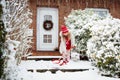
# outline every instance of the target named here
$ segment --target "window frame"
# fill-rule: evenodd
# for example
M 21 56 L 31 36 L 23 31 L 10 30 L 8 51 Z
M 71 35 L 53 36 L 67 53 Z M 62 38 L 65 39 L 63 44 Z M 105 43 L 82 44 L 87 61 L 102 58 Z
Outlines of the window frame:
M 109 11 L 109 9 L 103 8 L 86 8 L 86 9 L 94 11 L 94 12 L 100 16 L 104 18 L 105 17 L 108 15 Z M 106 15 L 101 16 L 103 15 L 99 15 L 100 14 L 101 14 L 101 13 Z

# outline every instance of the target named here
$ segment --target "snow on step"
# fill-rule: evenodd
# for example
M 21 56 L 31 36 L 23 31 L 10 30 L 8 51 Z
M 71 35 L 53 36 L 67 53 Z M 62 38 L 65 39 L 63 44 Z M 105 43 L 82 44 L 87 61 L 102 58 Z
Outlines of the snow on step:
M 37 61 L 33 60 L 28 60 L 26 61 L 22 61 L 20 65 L 21 66 L 25 68 L 30 71 L 35 71 L 39 72 L 42 71 L 40 72 L 44 71 L 42 72 L 49 71 L 56 71 L 60 70 L 64 72 L 67 71 L 69 72 L 72 71 L 70 72 L 75 71 L 82 71 L 92 69 L 95 67 L 91 66 L 91 63 L 88 61 L 79 61 L 75 62 L 71 60 L 70 61 L 68 64 L 61 66 L 60 66 L 57 64 L 55 64 L 51 61 L 47 61 L 41 60 Z

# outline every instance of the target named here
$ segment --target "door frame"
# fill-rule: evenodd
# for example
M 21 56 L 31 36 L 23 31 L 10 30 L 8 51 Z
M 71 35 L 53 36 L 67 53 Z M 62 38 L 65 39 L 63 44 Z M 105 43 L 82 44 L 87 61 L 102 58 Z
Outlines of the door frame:
M 57 32 L 56 30 L 57 34 L 56 38 L 57 37 L 56 39 L 58 40 L 55 40 L 55 45 L 57 49 L 59 45 L 59 35 L 58 37 L 59 29 L 59 13 L 58 15 L 59 11 L 58 13 L 58 8 L 54 8 L 42 7 L 37 7 L 37 20 L 36 33 L 36 50 L 39 51 L 56 51 L 54 50 L 40 50 L 40 46 L 39 48 L 40 44 L 39 46 L 40 42 L 38 38 L 38 34 L 40 33 L 40 29 L 38 28 L 41 28 L 37 26 L 41 26 L 39 24 L 41 23 L 37 22 L 41 19 L 39 19 L 40 17 L 40 8 L 42 11 L 42 9 L 46 10 L 47 9 L 55 10 L 57 14 L 57 22 L 56 20 L 57 24 L 56 22 L 57 26 L 57 30 L 56 28 Z M 54 26 L 53 25 L 53 27 L 54 27 Z

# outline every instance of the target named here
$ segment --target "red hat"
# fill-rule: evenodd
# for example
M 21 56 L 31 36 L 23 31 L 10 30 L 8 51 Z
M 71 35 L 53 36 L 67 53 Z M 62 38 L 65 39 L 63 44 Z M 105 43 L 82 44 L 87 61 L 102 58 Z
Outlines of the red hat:
M 68 28 L 64 25 L 62 25 L 61 28 L 62 33 L 64 33 L 68 32 Z

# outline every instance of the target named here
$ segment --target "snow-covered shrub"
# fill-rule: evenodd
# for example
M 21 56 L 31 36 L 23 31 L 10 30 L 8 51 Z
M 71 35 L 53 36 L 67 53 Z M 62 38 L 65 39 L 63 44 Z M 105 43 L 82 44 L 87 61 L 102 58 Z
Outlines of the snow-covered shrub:
M 25 57 L 30 54 L 28 54 L 30 50 L 29 50 L 32 46 L 31 47 L 32 40 L 32 36 L 30 32 L 31 31 L 30 24 L 32 23 L 32 19 L 31 18 L 32 14 L 29 8 L 28 1 L 29 0 L 2 0 L 3 5 L 4 3 L 4 8 L 3 10 L 4 14 L 3 19 L 5 26 L 6 32 L 7 30 L 6 40 L 5 45 L 6 43 L 6 48 L 4 53 L 3 55 L 5 58 L 4 76 L 3 76 L 2 80 L 23 80 L 20 78 L 18 78 L 19 74 L 19 70 L 20 71 L 18 67 L 18 64 L 20 64 L 21 58 L 25 56 Z
M 100 20 L 94 23 L 90 29 L 92 38 L 88 40 L 87 47 L 87 53 L 91 58 L 94 62 L 94 63 L 100 70 L 101 71 L 105 72 L 103 73 L 112 76 L 116 76 L 120 75 L 120 19 L 110 18 L 109 16 L 109 18 L 102 20 Z
M 102 19 L 104 18 L 102 18 L 96 14 L 91 10 L 86 9 L 84 10 L 78 9 L 80 10 L 72 10 L 70 14 L 69 13 L 68 17 L 65 17 L 65 23 L 73 32 L 75 36 L 75 40 L 77 47 L 76 45 L 76 49 L 79 53 L 81 50 L 85 50 L 85 52 L 87 47 L 87 43 L 88 39 L 92 36 L 88 35 L 90 34 L 90 30 L 89 30 L 91 26 L 87 26 L 87 27 L 85 26 L 90 24 L 90 22 L 96 21 Z
M 32 41 L 32 37 L 30 31 L 31 31 L 30 26 L 30 25 L 32 22 L 31 16 L 32 14 L 29 8 L 27 0 L 9 0 L 4 2 L 6 3 L 4 10 L 5 15 L 4 16 L 4 20 L 6 28 L 6 30 L 8 34 L 6 36 L 7 40 L 9 37 L 11 40 L 15 40 L 20 42 L 18 51 L 17 50 L 16 54 L 18 58 L 17 57 L 18 61 L 17 59 L 18 62 L 17 63 L 18 65 L 21 59 L 21 57 L 28 55 L 29 50 L 32 46 L 31 45 Z
M 113 76 L 118 75 L 120 74 L 120 20 L 118 19 L 112 18 L 112 17 L 109 13 L 106 18 L 103 18 L 99 16 L 92 11 L 87 9 L 84 10 L 72 10 L 68 17 L 65 17 L 65 23 L 74 33 L 76 40 L 77 48 L 76 48 L 78 52 L 82 51 L 87 50 L 87 53 L 97 67 L 102 71 L 106 73 L 106 72 Z
M 4 54 L 5 58 L 5 63 L 4 70 L 4 74 L 2 78 L 4 80 L 21 80 L 19 79 L 18 79 L 18 75 L 19 69 L 17 65 L 16 64 L 16 56 L 15 58 L 16 54 L 16 53 L 18 49 L 18 47 L 20 43 L 19 41 L 12 40 L 8 39 L 6 42 L 6 48 L 8 48 L 4 50 L 6 50 L 6 54 Z

